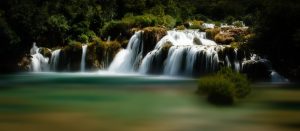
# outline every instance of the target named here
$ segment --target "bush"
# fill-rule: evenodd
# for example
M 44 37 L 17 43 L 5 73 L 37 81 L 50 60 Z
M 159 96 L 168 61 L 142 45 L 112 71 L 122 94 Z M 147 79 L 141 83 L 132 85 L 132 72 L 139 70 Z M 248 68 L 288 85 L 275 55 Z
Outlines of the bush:
M 202 25 L 204 22 L 203 21 L 193 20 L 192 21 L 188 21 L 189 24 L 190 22 L 190 24 L 189 28 L 192 29 L 202 29 Z
M 239 27 L 244 27 L 245 26 L 243 22 L 244 21 L 236 21 L 232 23 L 234 26 Z
M 185 30 L 186 29 L 184 25 L 180 25 L 176 27 L 176 30 Z
M 232 82 L 234 83 L 235 87 L 235 97 L 238 98 L 243 98 L 248 95 L 251 91 L 251 89 L 249 85 L 249 81 L 248 81 L 246 76 L 237 72 L 236 72 L 229 68 L 223 68 L 216 74 L 221 75 L 223 75 L 224 76 Z
M 216 104 L 232 104 L 234 100 L 234 86 L 233 82 L 232 82 L 221 75 L 215 75 L 213 76 L 208 76 L 200 79 L 199 82 L 199 91 L 201 91 L 203 93 L 207 94 L 208 101 L 213 103 Z
M 114 39 L 121 35 L 122 37 L 122 35 L 126 35 L 130 27 L 129 23 L 122 21 L 111 21 L 107 23 L 103 26 L 103 27 L 101 31 L 102 36 L 105 37 L 109 37 L 109 36 L 113 38 Z
M 250 86 L 249 88 L 249 83 L 246 77 L 238 72 L 234 72 L 232 69 L 228 68 L 222 68 L 220 71 L 213 75 L 200 78 L 198 85 L 198 92 L 201 93 L 207 94 L 208 101 L 214 104 L 216 104 L 229 105 L 234 103 L 235 99 L 243 98 L 249 94 L 251 90 Z
M 87 35 L 83 34 L 82 33 L 79 37 L 79 41 L 82 43 L 87 43 L 89 39 L 89 37 Z

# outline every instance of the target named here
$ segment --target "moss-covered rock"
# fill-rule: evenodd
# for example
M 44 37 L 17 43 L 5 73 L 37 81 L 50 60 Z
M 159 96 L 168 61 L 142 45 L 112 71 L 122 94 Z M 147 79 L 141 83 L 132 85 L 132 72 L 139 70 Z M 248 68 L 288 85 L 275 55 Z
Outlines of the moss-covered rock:
M 209 29 L 205 30 L 207 39 L 209 39 L 214 40 L 215 36 L 220 33 L 221 29 L 222 28 L 212 28 L 214 29 Z
M 96 50 L 97 42 L 91 42 L 93 43 L 89 43 L 87 47 L 86 58 L 86 69 L 89 70 L 95 70 L 100 68 L 98 64 L 96 63 L 99 63 L 97 59 Z
M 59 63 L 61 63 L 62 64 L 58 66 L 59 71 L 60 70 L 61 70 L 79 71 L 80 67 L 82 52 L 82 43 L 73 41 L 68 44 L 68 45 L 63 48 L 62 49 L 60 55 L 61 55 L 60 58 L 61 58 Z
M 235 41 L 235 38 L 231 36 L 233 35 L 226 33 L 217 33 L 219 34 L 215 35 L 214 40 L 218 43 L 225 45 L 229 45 L 231 43 Z
M 149 51 L 153 50 L 156 44 L 160 39 L 166 35 L 167 35 L 167 29 L 162 27 L 147 27 L 143 29 L 143 35 L 142 37 L 144 46 L 143 47 L 143 56 L 145 56 Z
M 187 28 L 183 25 L 180 25 L 176 27 L 176 30 L 185 30 Z
M 102 61 L 104 66 L 107 67 L 112 61 L 116 55 L 120 50 L 122 48 L 120 42 L 115 40 L 116 41 L 108 41 L 104 42 L 97 46 L 96 52 L 97 52 L 98 59 L 103 59 L 100 61 Z
M 172 43 L 168 41 L 169 42 L 167 42 L 164 44 L 163 45 L 161 51 L 162 49 L 163 54 L 166 54 L 163 56 L 167 56 L 169 49 L 174 45 Z
M 196 37 L 193 39 L 193 44 L 196 45 L 202 45 L 202 43 L 200 39 Z
M 39 49 L 39 53 L 43 55 L 45 57 L 51 58 L 51 56 L 52 54 L 50 49 L 48 48 L 42 47 Z

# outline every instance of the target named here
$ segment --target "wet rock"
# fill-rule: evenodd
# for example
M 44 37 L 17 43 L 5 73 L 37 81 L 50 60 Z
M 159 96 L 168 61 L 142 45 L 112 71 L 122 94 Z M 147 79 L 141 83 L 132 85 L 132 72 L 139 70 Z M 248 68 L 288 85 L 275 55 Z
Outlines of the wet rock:
M 266 80 L 270 79 L 271 71 L 272 67 L 270 61 L 265 59 L 262 59 L 258 60 L 252 60 L 244 61 L 243 64 L 242 72 L 246 74 L 249 79 L 256 80 Z

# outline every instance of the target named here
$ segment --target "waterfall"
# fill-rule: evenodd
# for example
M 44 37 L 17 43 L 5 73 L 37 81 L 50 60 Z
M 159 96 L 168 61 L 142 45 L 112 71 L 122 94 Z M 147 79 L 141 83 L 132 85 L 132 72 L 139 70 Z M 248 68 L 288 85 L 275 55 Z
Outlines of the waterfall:
M 174 46 L 172 47 L 171 47 L 167 58 L 166 61 L 166 65 L 164 69 L 164 74 L 169 75 L 179 75 L 181 70 L 182 69 L 184 65 L 183 66 L 184 62 L 184 55 L 186 54 L 187 48 L 185 47 L 181 48 L 177 48 L 180 46 Z
M 217 45 L 214 41 L 206 39 L 206 33 L 204 32 L 200 32 L 197 30 L 186 30 L 180 31 L 170 30 L 172 31 L 168 31 L 166 36 L 165 36 L 157 43 L 155 48 L 158 49 L 158 48 L 163 46 L 166 42 L 169 42 L 173 44 L 171 45 Z
M 31 60 L 30 70 L 34 72 L 47 71 L 49 70 L 49 66 L 48 61 L 49 63 L 49 58 L 47 57 L 45 57 L 41 54 L 39 52 L 40 49 L 36 46 L 36 43 L 33 43 L 33 45 L 31 49 L 30 48 L 30 53 L 32 57 Z
M 141 36 L 142 38 L 142 32 L 140 31 L 134 34 L 129 41 L 128 45 L 127 45 L 126 49 L 122 49 L 122 50 L 118 52 L 111 64 L 108 70 L 114 72 L 131 72 L 135 71 L 138 67 L 138 65 L 142 58 L 142 54 L 143 46 Z
M 142 74 L 158 74 L 163 75 L 196 77 L 218 71 L 222 67 L 229 67 L 237 71 L 245 73 L 248 75 L 256 77 L 256 73 L 262 76 L 270 76 L 272 81 L 287 81 L 287 80 L 274 71 L 270 72 L 268 62 L 255 54 L 250 54 L 236 48 L 234 48 L 229 45 L 219 45 L 214 41 L 206 39 L 206 33 L 195 30 L 185 30 L 181 31 L 173 30 L 169 30 L 166 35 L 157 42 L 153 49 L 149 52 L 143 52 L 144 48 L 143 37 L 143 31 L 136 32 L 130 39 L 126 48 L 127 49 L 122 49 L 118 52 L 113 60 L 108 67 L 108 71 L 113 72 L 120 72 L 124 73 L 129 72 L 138 72 Z M 50 55 L 48 51 L 46 52 L 49 58 L 51 54 L 50 62 L 48 57 L 44 56 L 40 52 L 45 53 L 45 48 L 41 48 L 37 47 L 36 43 L 34 43 L 29 53 L 32 55 L 30 68 L 33 72 L 50 71 L 56 71 L 61 62 L 70 60 L 68 54 L 63 50 L 59 49 L 52 51 Z M 82 45 L 82 52 L 80 66 L 81 73 L 86 70 L 86 61 L 87 45 Z M 70 68 L 70 64 L 65 66 L 65 68 Z M 260 72 L 254 72 L 259 68 Z M 146 54 L 143 58 L 143 53 Z
M 57 71 L 57 67 L 58 67 L 59 60 L 61 49 L 56 49 L 58 50 L 53 51 L 51 56 L 50 63 L 50 69 L 53 71 Z
M 85 65 L 86 61 L 85 63 L 86 58 L 87 46 L 87 44 L 83 45 L 82 46 L 82 54 L 80 68 L 81 72 L 85 71 Z
M 235 57 L 234 62 L 234 68 L 236 71 L 240 71 L 241 64 L 240 63 L 237 57 L 239 56 L 237 56 L 238 54 L 238 50 L 236 47 L 234 50 Z
M 158 72 L 161 67 L 163 71 L 159 72 L 166 75 L 184 75 L 191 76 L 195 74 L 200 74 L 196 72 L 211 72 L 217 70 L 219 61 L 218 55 L 218 51 L 224 48 L 226 46 L 219 46 L 213 41 L 206 39 L 206 32 L 200 32 L 197 30 L 190 30 L 178 31 L 172 30 L 168 31 L 167 35 L 162 38 L 156 45 L 154 50 L 148 53 L 143 60 L 139 70 L 139 72 L 145 74 L 153 72 Z M 162 49 L 165 45 L 170 44 L 171 42 L 172 46 L 167 53 L 166 60 L 161 60 L 164 54 Z

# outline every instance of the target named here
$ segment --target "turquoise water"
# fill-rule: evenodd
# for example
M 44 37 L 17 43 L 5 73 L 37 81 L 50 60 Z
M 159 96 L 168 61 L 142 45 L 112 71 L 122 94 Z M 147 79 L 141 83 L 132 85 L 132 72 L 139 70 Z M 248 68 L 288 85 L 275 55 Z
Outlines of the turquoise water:
M 84 73 L 65 73 L 45 72 L 39 73 L 22 73 L 10 75 L 0 76 L 1 80 L 0 81 L 0 86 L 5 86 L 24 85 L 29 85 L 31 84 L 35 86 L 42 85 L 49 85 L 72 84 L 72 85 L 76 84 L 97 85 L 102 86 L 135 85 L 146 85 L 169 84 L 173 85 L 180 84 L 193 84 L 197 81 L 195 79 L 180 77 L 157 76 L 142 75 L 136 74 L 117 74 L 104 72 Z
M 1 76 L 0 85 L 0 131 L 7 131 L 17 130 L 30 131 L 62 131 L 69 130 L 76 131 L 89 130 L 96 131 L 102 130 L 109 131 L 138 131 L 142 130 L 157 131 L 191 131 L 206 130 L 204 131 L 226 130 L 230 131 L 235 130 L 285 130 L 299 130 L 300 126 L 300 91 L 281 85 L 272 85 L 268 84 L 260 85 L 254 85 L 252 93 L 245 99 L 238 101 L 235 105 L 228 107 L 223 107 L 211 105 L 207 103 L 205 97 L 196 95 L 197 83 L 195 79 L 161 76 L 150 76 L 134 74 L 116 74 L 104 72 L 98 72 L 94 73 L 23 73 Z

